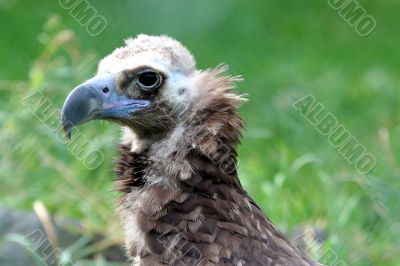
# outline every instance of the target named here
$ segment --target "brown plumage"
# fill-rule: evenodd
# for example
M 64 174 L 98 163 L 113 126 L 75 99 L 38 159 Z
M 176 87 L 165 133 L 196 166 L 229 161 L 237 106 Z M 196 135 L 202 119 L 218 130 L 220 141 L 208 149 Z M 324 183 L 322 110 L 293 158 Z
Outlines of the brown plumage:
M 124 126 L 123 141 L 119 148 L 120 155 L 116 160 L 117 188 L 122 195 L 119 207 L 125 234 L 127 254 L 136 265 L 317 265 L 293 245 L 282 235 L 243 189 L 236 171 L 237 149 L 244 124 L 237 109 L 244 99 L 232 89 L 240 78 L 227 76 L 225 67 L 204 71 L 195 71 L 192 55 L 177 42 L 166 37 L 152 37 L 141 35 L 137 39 L 127 41 L 127 47 L 118 50 L 100 64 L 99 73 L 110 72 L 113 62 L 120 67 L 111 73 L 126 73 L 117 75 L 117 90 L 131 98 L 150 100 L 151 106 L 123 116 L 105 117 Z M 143 64 L 148 67 L 148 61 L 162 65 L 150 66 L 162 73 L 163 83 L 150 93 L 133 88 L 124 89 L 122 84 L 129 84 L 126 72 Z M 124 60 L 130 57 L 140 58 L 131 66 Z M 63 120 L 65 126 L 69 113 L 66 102 Z M 140 76 L 134 84 L 142 85 L 144 78 Z M 178 72 L 168 71 L 177 68 Z M 138 70 L 132 70 L 134 76 Z

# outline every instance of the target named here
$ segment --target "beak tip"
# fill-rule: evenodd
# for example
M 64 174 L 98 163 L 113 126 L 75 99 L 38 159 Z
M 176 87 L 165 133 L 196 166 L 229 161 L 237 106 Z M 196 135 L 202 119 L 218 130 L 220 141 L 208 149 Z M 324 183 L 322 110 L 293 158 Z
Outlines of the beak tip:
M 61 125 L 67 139 L 70 140 L 71 140 L 72 131 L 73 125 L 73 123 L 65 118 L 65 116 L 62 116 L 61 119 Z
M 68 140 L 71 140 L 71 134 L 72 136 L 71 131 L 72 130 L 65 130 L 64 128 L 64 131 L 65 135 Z

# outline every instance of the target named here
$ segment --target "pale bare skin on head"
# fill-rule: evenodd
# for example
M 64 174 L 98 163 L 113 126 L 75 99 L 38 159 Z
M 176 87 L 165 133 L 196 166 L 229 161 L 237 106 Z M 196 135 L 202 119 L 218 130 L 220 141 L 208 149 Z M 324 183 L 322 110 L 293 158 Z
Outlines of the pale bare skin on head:
M 196 63 L 191 53 L 177 41 L 165 36 L 155 37 L 144 35 L 139 35 L 136 39 L 130 38 L 125 41 L 126 46 L 117 49 L 108 56 L 101 60 L 98 67 L 98 74 L 107 73 L 111 73 L 117 77 L 117 79 L 121 79 L 122 73 L 128 71 L 148 67 L 160 72 L 166 77 L 165 83 L 160 92 L 160 99 L 169 105 L 165 108 L 164 113 L 181 113 L 188 109 L 195 100 L 199 93 L 197 85 L 195 82 L 198 74 L 195 68 Z M 137 136 L 128 126 L 123 129 L 123 143 L 127 143 L 131 142 L 133 151 L 136 146 L 143 148 L 147 146 L 151 140 L 151 136 L 147 139 L 136 140 Z M 176 124 L 180 121 L 172 121 Z

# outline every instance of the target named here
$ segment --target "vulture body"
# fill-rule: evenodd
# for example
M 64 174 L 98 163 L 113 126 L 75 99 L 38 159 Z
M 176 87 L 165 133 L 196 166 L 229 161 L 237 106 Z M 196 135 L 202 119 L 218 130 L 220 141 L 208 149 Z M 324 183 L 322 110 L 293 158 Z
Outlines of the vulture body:
M 201 71 L 196 70 L 194 58 L 188 50 L 178 42 L 168 37 L 140 35 L 134 39 L 127 39 L 125 47 L 119 48 L 100 62 L 96 76 L 73 90 L 67 98 L 62 111 L 62 125 L 69 136 L 73 126 L 94 119 L 105 119 L 123 125 L 122 143 L 119 147 L 119 156 L 116 160 L 117 188 L 122 194 L 119 209 L 124 230 L 127 254 L 135 265 L 317 265 L 286 239 L 248 195 L 241 185 L 236 170 L 237 145 L 240 141 L 243 124 L 238 109 L 244 98 L 232 90 L 239 78 L 226 75 L 226 68 L 221 66 L 211 70 Z

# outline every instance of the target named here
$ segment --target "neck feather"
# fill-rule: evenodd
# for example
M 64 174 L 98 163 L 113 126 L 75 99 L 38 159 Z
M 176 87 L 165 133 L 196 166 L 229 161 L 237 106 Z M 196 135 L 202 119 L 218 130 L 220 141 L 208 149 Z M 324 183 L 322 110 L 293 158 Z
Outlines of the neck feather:
M 188 226 L 194 230 L 207 231 L 201 222 L 204 218 L 203 209 L 209 209 L 219 220 L 228 221 L 232 219 L 231 215 L 225 211 L 220 212 L 213 204 L 213 199 L 220 198 L 225 200 L 240 201 L 245 193 L 238 179 L 236 170 L 237 154 L 236 148 L 239 143 L 244 123 L 237 110 L 244 99 L 232 90 L 239 77 L 224 76 L 226 68 L 220 67 L 215 69 L 196 73 L 196 84 L 199 89 L 198 97 L 171 133 L 163 139 L 134 142 L 132 132 L 126 131 L 123 143 L 120 147 L 120 157 L 116 160 L 117 190 L 123 193 L 120 208 L 125 227 L 127 246 L 131 256 L 157 253 L 161 255 L 167 248 L 164 243 L 171 243 L 171 230 L 177 230 L 174 235 L 178 233 L 188 234 Z M 160 245 L 160 237 L 166 240 Z M 205 231 L 204 237 L 211 237 Z
M 226 67 L 221 66 L 214 69 L 197 72 L 195 76 L 195 86 L 198 92 L 186 112 L 181 115 L 173 130 L 159 138 L 147 139 L 139 138 L 128 128 L 124 129 L 123 141 L 124 151 L 129 148 L 132 153 L 147 157 L 151 161 L 155 162 L 154 168 L 158 166 L 157 172 L 166 177 L 172 177 L 182 181 L 190 178 L 194 170 L 190 162 L 192 153 L 198 154 L 206 158 L 220 169 L 224 174 L 231 175 L 236 173 L 236 159 L 237 155 L 236 148 L 240 141 L 244 123 L 239 113 L 238 108 L 245 100 L 242 96 L 233 91 L 236 82 L 241 80 L 240 77 L 233 77 L 225 75 Z

